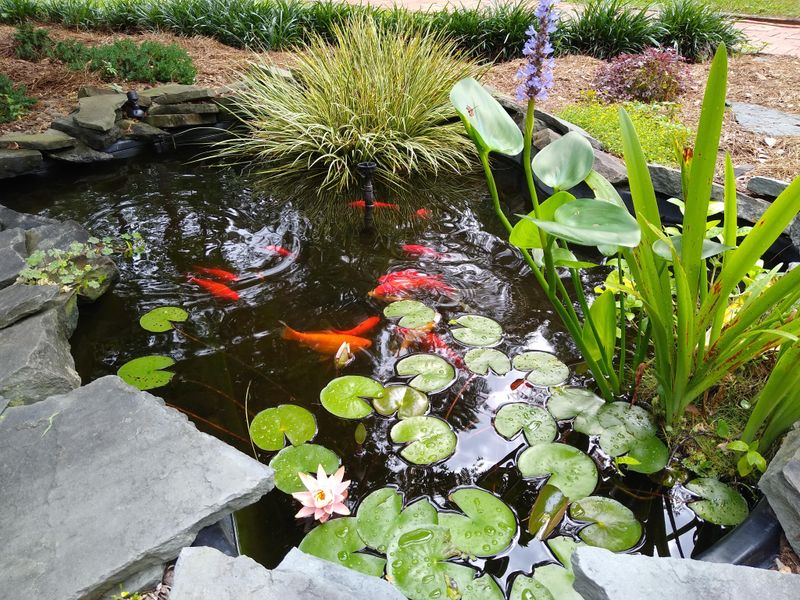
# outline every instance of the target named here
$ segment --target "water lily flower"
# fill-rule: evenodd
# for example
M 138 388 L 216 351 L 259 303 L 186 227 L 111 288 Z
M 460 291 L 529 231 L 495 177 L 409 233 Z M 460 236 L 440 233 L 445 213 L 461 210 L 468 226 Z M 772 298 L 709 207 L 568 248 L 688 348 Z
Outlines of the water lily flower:
M 517 89 L 517 100 L 522 101 L 544 100 L 547 96 L 547 90 L 553 85 L 554 51 L 550 41 L 550 36 L 556 29 L 557 12 L 554 7 L 557 0 L 541 0 L 535 12 L 538 21 L 536 26 L 531 25 L 526 32 L 528 39 L 523 49 L 523 53 L 527 58 L 527 62 L 517 71 L 516 78 L 521 81 Z
M 342 481 L 344 474 L 344 466 L 340 467 L 333 475 L 327 476 L 322 465 L 318 465 L 317 478 L 298 471 L 298 475 L 307 491 L 293 493 L 292 495 L 296 500 L 300 501 L 303 506 L 294 517 L 299 518 L 312 516 L 321 523 L 326 522 L 334 513 L 342 515 L 349 515 L 351 510 L 343 503 L 348 495 L 347 487 L 351 484 L 350 480 Z
M 334 361 L 336 368 L 344 368 L 353 361 L 355 357 L 352 352 L 350 346 L 348 342 L 342 342 L 334 357 Z

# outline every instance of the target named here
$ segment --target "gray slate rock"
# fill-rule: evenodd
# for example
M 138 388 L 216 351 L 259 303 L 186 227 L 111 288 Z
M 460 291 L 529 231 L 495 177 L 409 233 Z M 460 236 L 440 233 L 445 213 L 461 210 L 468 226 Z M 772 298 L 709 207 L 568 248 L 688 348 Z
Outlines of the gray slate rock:
M 789 183 L 784 181 L 772 178 L 760 176 L 755 176 L 750 179 L 747 184 L 748 190 L 756 195 L 774 199 L 776 198 L 788 187 Z
M 22 269 L 26 266 L 26 259 L 28 255 L 26 242 L 26 238 L 24 230 L 20 228 L 14 228 L 0 231 L 0 288 L 6 287 L 14 282 Z
M 0 143 L 11 144 L 17 144 L 20 148 L 37 150 L 42 151 L 50 151 L 69 148 L 75 145 L 76 140 L 63 132 L 48 128 L 45 132 L 32 134 L 20 133 L 11 133 L 0 136 Z
M 78 126 L 104 133 L 109 131 L 114 127 L 117 115 L 116 112 L 127 100 L 126 94 L 120 94 L 108 95 L 104 94 L 93 96 L 79 98 L 79 107 L 78 112 L 73 115 L 75 122 Z
M 786 434 L 776 455 L 770 462 L 766 471 L 759 480 L 759 486 L 782 526 L 786 536 L 796 553 L 800 553 L 800 431 L 796 424 L 795 429 Z
M 34 172 L 41 166 L 43 158 L 40 152 L 36 150 L 22 149 L 8 150 L 10 149 L 0 149 L 0 179 L 16 177 L 17 176 Z
M 57 223 L 56 220 L 40 216 L 21 213 L 0 205 L 0 231 L 13 228 L 18 227 L 24 230 L 28 230 L 39 226 Z
M 594 153 L 595 157 L 594 170 L 604 177 L 612 184 L 620 184 L 628 181 L 626 165 L 622 160 L 610 154 L 595 148 Z
M 546 127 L 535 129 L 532 139 L 532 146 L 538 150 L 541 150 L 561 137 L 562 135 Z
M 154 142 L 171 137 L 169 133 L 146 123 L 140 121 L 130 120 L 123 120 L 118 123 L 125 139 L 133 139 Z
M 216 113 L 207 113 L 205 114 L 161 114 L 149 115 L 144 119 L 145 123 L 157 128 L 170 129 L 190 126 L 207 125 L 213 124 L 217 121 L 217 117 Z
M 57 309 L 51 309 L 19 321 L 9 327 L 0 330 L 0 394 L 13 403 L 31 404 L 42 401 L 49 396 L 70 391 L 80 385 L 80 378 L 74 368 L 74 363 L 64 328 L 63 318 Z M 0 505 L 9 506 L 4 501 Z
M 800 114 L 788 113 L 753 104 L 731 102 L 730 105 L 733 110 L 736 121 L 744 128 L 752 132 L 772 137 L 800 136 Z
M 616 554 L 604 549 L 586 546 L 578 548 L 572 555 L 572 565 L 575 576 L 574 588 L 586 600 L 667 600 L 688 599 L 719 600 L 751 600 L 755 598 L 792 599 L 800 597 L 800 575 L 788 574 L 749 567 L 687 559 L 661 558 L 623 554 Z
M 0 290 L 0 329 L 7 327 L 28 316 L 37 313 L 58 295 L 59 291 L 57 286 L 15 284 Z
M 80 126 L 75 120 L 74 115 L 54 119 L 51 124 L 51 128 L 65 133 L 83 142 L 87 145 L 96 150 L 102 150 L 110 146 L 121 137 L 121 132 L 115 124 L 110 130 L 103 132 Z
M 44 251 L 55 248 L 63 250 L 68 249 L 71 243 L 76 242 L 85 243 L 90 236 L 89 232 L 81 225 L 77 222 L 73 220 L 69 220 L 62 222 L 57 222 L 53 224 L 39 227 L 27 231 L 27 242 L 31 252 L 38 250 Z
M 78 141 L 73 148 L 51 153 L 47 156 L 57 161 L 75 164 L 87 164 L 112 160 L 115 157 L 111 154 L 94 149 L 82 142 Z
M 125 384 L 119 377 L 109 376 L 73 391 L 30 406 L 7 408 L 0 423 L 0 481 L 5 482 L 0 491 L 0 537 L 5 543 L 0 582 L 5 597 L 19 599 L 95 600 L 105 590 L 147 568 L 172 559 L 193 540 L 199 530 L 229 513 L 255 502 L 273 488 L 273 470 L 224 443 L 197 430 L 180 412 L 165 406 L 162 400 Z
M 178 114 L 206 114 L 211 113 L 215 114 L 219 112 L 219 105 L 212 103 L 181 103 L 177 104 L 155 105 L 148 112 L 149 116 L 157 115 Z
M 155 104 L 179 104 L 196 101 L 208 100 L 214 98 L 217 94 L 215 90 L 190 85 L 176 84 L 170 84 L 141 91 L 139 93 L 140 98 L 150 98 Z

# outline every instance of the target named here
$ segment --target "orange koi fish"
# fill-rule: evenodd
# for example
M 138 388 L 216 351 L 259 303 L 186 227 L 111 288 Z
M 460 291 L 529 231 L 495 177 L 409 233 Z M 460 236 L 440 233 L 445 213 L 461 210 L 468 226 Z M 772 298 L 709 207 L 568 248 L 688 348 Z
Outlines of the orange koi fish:
M 396 210 L 400 209 L 398 205 L 393 203 L 389 203 L 377 201 L 373 201 L 373 208 L 387 208 Z M 349 202 L 348 206 L 356 208 L 366 209 L 366 202 L 363 200 Z
M 356 336 L 323 331 L 315 332 L 303 332 L 297 331 L 284 324 L 284 329 L 282 335 L 284 339 L 296 341 L 311 348 L 319 353 L 334 356 L 345 342 L 353 351 L 364 350 L 371 347 L 372 343 L 370 340 Z
M 263 249 L 274 253 L 282 257 L 292 257 L 297 254 L 281 246 L 277 245 L 268 245 L 263 247 Z
M 196 272 L 213 277 L 220 280 L 233 282 L 239 279 L 237 275 L 229 271 L 223 270 L 223 269 L 194 266 L 193 269 Z
M 423 218 L 429 218 L 431 213 L 428 209 L 424 208 L 421 208 L 414 212 L 418 217 Z
M 360 336 L 370 331 L 380 323 L 380 317 L 372 316 L 365 319 L 354 327 L 347 330 L 330 330 L 334 333 L 342 335 Z
M 195 283 L 209 292 L 216 297 L 232 301 L 236 301 L 240 299 L 240 297 L 238 293 L 227 286 L 223 284 L 205 279 L 197 278 L 190 276 L 188 280 L 191 283 Z
M 408 344 L 413 344 L 426 351 L 433 352 L 441 355 L 450 360 L 457 368 L 464 368 L 464 363 L 462 358 L 436 333 L 422 329 L 411 329 L 397 326 L 397 330 L 403 338 L 403 344 L 405 348 Z
M 367 294 L 372 297 L 383 299 L 401 298 L 408 295 L 412 290 L 425 290 L 438 292 L 451 297 L 456 292 L 454 288 L 443 282 L 440 275 L 429 275 L 412 269 L 408 269 L 387 274 L 378 279 L 379 285 Z
M 441 259 L 444 255 L 429 247 L 421 245 L 412 245 L 408 244 L 402 246 L 401 249 L 407 254 L 413 256 L 427 256 L 433 259 Z

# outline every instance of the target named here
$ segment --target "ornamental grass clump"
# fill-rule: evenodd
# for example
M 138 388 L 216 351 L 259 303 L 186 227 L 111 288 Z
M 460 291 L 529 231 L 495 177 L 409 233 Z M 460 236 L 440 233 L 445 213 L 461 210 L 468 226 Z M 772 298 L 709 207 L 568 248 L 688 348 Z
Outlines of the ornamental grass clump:
M 299 55 L 291 77 L 278 76 L 270 65 L 254 65 L 243 74 L 243 87 L 232 110 L 241 124 L 235 136 L 216 145 L 213 154 L 227 164 L 246 164 L 263 177 L 314 181 L 318 190 L 342 191 L 358 183 L 357 164 L 363 161 L 377 162 L 376 182 L 397 188 L 406 188 L 411 177 L 470 171 L 476 154 L 447 96 L 457 80 L 477 74 L 480 68 L 439 35 L 406 34 L 383 28 L 366 19 L 356 19 L 346 26 L 334 25 L 334 45 L 317 36 L 310 40 L 308 48 Z

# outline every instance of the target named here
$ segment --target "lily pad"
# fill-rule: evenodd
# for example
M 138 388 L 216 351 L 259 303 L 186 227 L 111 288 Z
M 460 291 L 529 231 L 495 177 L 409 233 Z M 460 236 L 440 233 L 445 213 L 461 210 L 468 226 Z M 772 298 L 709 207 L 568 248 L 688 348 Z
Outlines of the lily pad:
M 529 382 L 537 386 L 546 387 L 561 385 L 569 378 L 569 368 L 555 356 L 547 352 L 539 351 L 529 351 L 520 354 L 514 357 L 512 364 L 515 369 L 522 371 L 529 372 L 526 378 Z
M 538 477 L 550 475 L 547 483 L 558 488 L 572 501 L 580 499 L 590 495 L 597 484 L 598 475 L 596 465 L 590 457 L 578 449 L 568 445 L 559 443 L 546 443 L 528 448 L 518 457 L 517 466 L 524 477 Z
M 427 416 L 417 416 L 408 418 L 397 423 L 390 429 L 390 437 L 394 443 L 409 443 L 400 452 L 401 456 L 409 462 L 422 465 L 429 464 L 443 460 L 452 455 L 456 446 L 457 438 L 450 425 L 445 421 L 437 417 Z
M 655 436 L 657 430 L 650 413 L 641 407 L 624 402 L 614 402 L 605 405 L 597 411 L 597 423 L 602 429 L 599 440 L 601 448 L 611 456 L 618 456 L 631 450 L 637 442 Z
M 174 322 L 185 322 L 188 318 L 188 313 L 184 310 L 178 307 L 170 306 L 166 306 L 153 309 L 143 315 L 139 321 L 141 327 L 147 331 L 159 333 L 171 330 Z
M 592 523 L 580 530 L 578 536 L 589 545 L 605 548 L 614 552 L 619 552 L 627 550 L 635 546 L 641 538 L 642 528 L 632 511 L 614 499 L 596 496 L 591 496 L 572 503 L 569 511 L 572 518 L 579 521 Z
M 382 311 L 387 318 L 395 318 L 400 317 L 399 326 L 412 329 L 422 328 L 436 321 L 436 311 L 422 303 L 414 300 L 400 300 L 390 304 Z
M 501 351 L 491 348 L 474 348 L 466 353 L 464 357 L 464 362 L 469 369 L 474 373 L 481 375 L 487 375 L 490 370 L 501 376 L 507 374 L 511 369 L 511 363 L 508 357 Z
M 436 525 L 431 525 L 409 530 L 392 539 L 387 549 L 387 576 L 410 600 L 427 600 L 434 598 L 445 600 L 451 597 L 452 589 L 448 567 L 455 566 L 444 561 L 458 555 L 458 550 L 452 542 L 449 528 Z
M 425 353 L 408 356 L 398 361 L 395 366 L 397 374 L 401 376 L 415 376 L 410 380 L 409 385 L 422 392 L 433 393 L 445 390 L 454 382 L 456 375 L 454 367 L 443 358 L 434 354 Z
M 428 525 L 437 525 L 439 513 L 430 501 L 425 498 L 420 498 L 404 508 L 393 524 L 389 531 L 387 539 L 390 540 L 406 531 Z
M 320 464 L 328 475 L 333 474 L 338 468 L 340 464 L 340 459 L 335 453 L 323 446 L 312 444 L 302 444 L 298 446 L 290 446 L 283 449 L 274 456 L 268 465 L 275 470 L 275 486 L 280 490 L 288 494 L 305 490 L 305 487 L 298 476 L 298 472 L 316 473 Z
M 450 584 L 453 588 L 454 592 L 451 597 L 460 597 L 461 600 L 505 600 L 505 596 L 492 576 L 487 574 L 479 577 L 475 577 L 476 571 L 472 568 L 457 564 L 449 563 L 445 566 L 446 573 L 450 580 Z M 456 592 L 461 596 L 456 596 Z
M 175 364 L 175 362 L 171 357 L 158 355 L 151 355 L 134 359 L 122 365 L 117 371 L 117 375 L 127 383 L 141 390 L 148 390 L 160 387 L 169 383 L 176 373 L 162 370 Z
M 286 437 L 294 447 L 310 440 L 317 434 L 317 425 L 314 415 L 306 409 L 295 405 L 288 404 L 264 410 L 257 414 L 251 423 L 249 430 L 250 436 L 255 445 L 264 450 L 271 451 L 279 450 L 284 447 Z
M 457 319 L 450 321 L 450 325 L 458 325 L 461 327 L 452 328 L 451 332 L 454 338 L 460 342 L 468 346 L 484 347 L 494 345 L 502 339 L 503 331 L 499 323 L 489 318 L 478 315 L 463 315 Z
M 320 393 L 320 399 L 324 408 L 336 416 L 348 419 L 360 419 L 372 413 L 372 407 L 364 398 L 372 399 L 381 395 L 385 389 L 382 384 L 370 378 L 353 375 L 346 375 L 330 381 Z
M 427 412 L 429 405 L 428 397 L 423 393 L 409 386 L 401 385 L 390 385 L 385 387 L 382 393 L 377 397 L 373 399 L 373 406 L 378 413 L 385 416 L 391 416 L 396 412 L 400 419 L 423 415 Z
M 301 542 L 298 548 L 303 552 L 363 573 L 378 577 L 383 575 L 386 562 L 383 558 L 359 552 L 365 548 L 365 544 L 359 535 L 355 517 L 343 517 L 331 520 L 319 525 L 309 532 Z
M 367 546 L 384 553 L 388 543 L 388 536 L 402 509 L 403 497 L 396 489 L 387 487 L 376 490 L 365 497 L 359 505 L 356 520 L 359 535 Z
M 665 444 L 656 436 L 652 436 L 643 440 L 638 440 L 635 442 L 626 456 L 633 459 L 638 462 L 627 464 L 627 470 L 645 474 L 651 474 L 660 471 L 666 466 L 669 459 L 669 451 Z
M 702 498 L 702 500 L 692 501 L 688 505 L 698 517 L 711 523 L 723 526 L 735 526 L 742 522 L 748 515 L 748 506 L 743 496 L 733 488 L 713 478 L 698 478 L 688 482 L 685 486 L 688 490 Z
M 450 528 L 452 542 L 462 553 L 472 556 L 486 557 L 493 556 L 503 551 L 511 544 L 517 527 L 515 514 L 504 502 L 489 492 L 476 488 L 461 488 L 450 494 L 449 499 L 463 511 L 464 515 L 446 512 L 439 513 L 439 524 Z
M 547 402 L 547 408 L 556 420 L 575 418 L 573 428 L 577 431 L 589 435 L 599 435 L 603 429 L 597 421 L 597 413 L 606 404 L 603 399 L 586 389 L 574 387 L 557 389 Z
M 573 589 L 574 576 L 570 560 L 573 550 L 582 544 L 578 543 L 567 537 L 556 537 L 548 540 L 547 544 L 564 566 L 552 563 L 534 568 L 533 578 L 521 574 L 516 577 L 513 582 L 509 600 L 582 600 L 582 596 Z
M 510 440 L 517 436 L 520 431 L 524 431 L 525 438 L 532 447 L 540 443 L 552 442 L 557 434 L 557 424 L 549 413 L 543 408 L 523 403 L 512 403 L 502 406 L 498 411 L 494 420 L 495 429 L 504 438 Z

